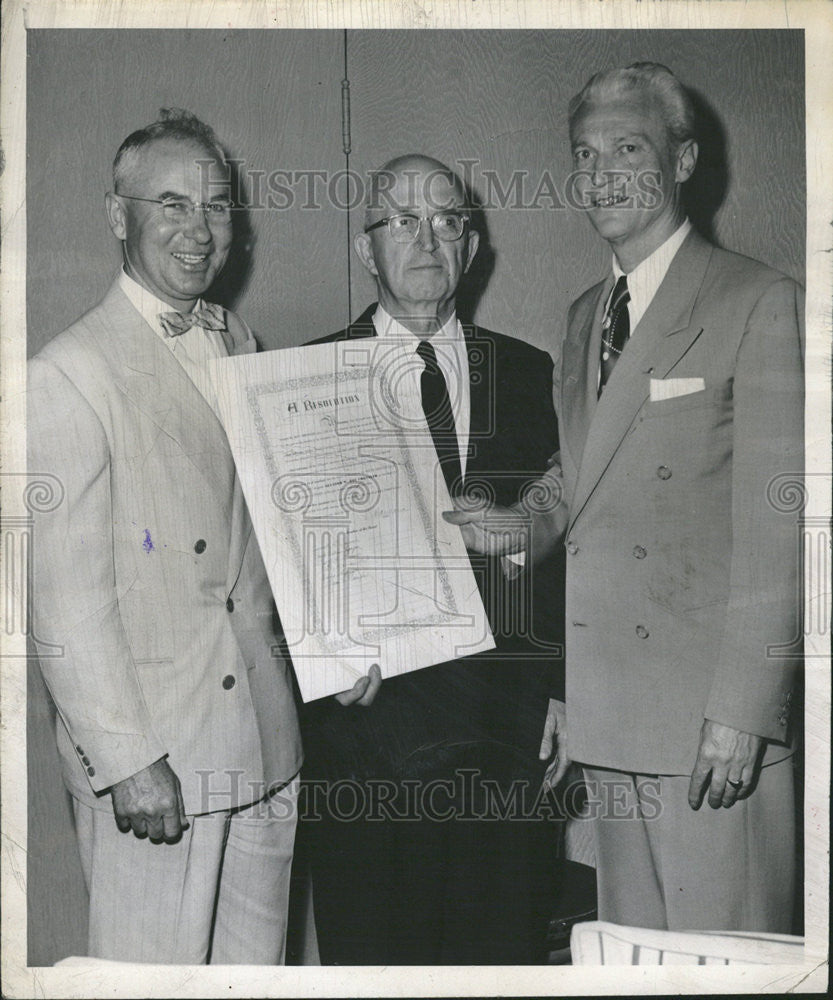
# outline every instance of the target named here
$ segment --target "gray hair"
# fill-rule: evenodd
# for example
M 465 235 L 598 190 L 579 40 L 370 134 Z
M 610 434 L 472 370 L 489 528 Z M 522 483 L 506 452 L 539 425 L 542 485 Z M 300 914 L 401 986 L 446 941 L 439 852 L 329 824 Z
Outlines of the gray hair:
M 670 142 L 680 144 L 695 137 L 695 111 L 691 96 L 669 68 L 659 63 L 647 62 L 636 62 L 624 68 L 616 68 L 595 74 L 570 102 L 568 108 L 570 133 L 573 137 L 575 125 L 581 114 L 589 107 L 602 102 L 634 95 L 652 98 L 659 104 Z
M 127 176 L 138 163 L 142 150 L 154 141 L 165 139 L 171 139 L 191 142 L 203 147 L 209 156 L 225 163 L 225 154 L 212 128 L 188 111 L 180 108 L 162 108 L 156 121 L 130 134 L 121 144 L 116 154 L 113 164 L 113 190 L 118 193 Z

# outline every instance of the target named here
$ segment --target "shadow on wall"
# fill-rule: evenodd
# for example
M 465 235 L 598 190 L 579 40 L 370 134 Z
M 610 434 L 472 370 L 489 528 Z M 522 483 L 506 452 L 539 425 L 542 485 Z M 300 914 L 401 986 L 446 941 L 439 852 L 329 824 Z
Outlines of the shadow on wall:
M 239 163 L 224 149 L 229 165 L 232 201 L 238 208 L 233 214 L 233 237 L 225 266 L 212 286 L 208 297 L 230 309 L 235 310 L 238 303 L 244 296 L 249 284 L 256 237 L 251 223 L 250 208 L 250 193 L 239 170 Z
M 698 140 L 699 152 L 696 170 L 683 189 L 684 206 L 695 229 L 710 242 L 719 245 L 714 228 L 715 217 L 726 196 L 730 181 L 728 161 L 726 132 L 716 112 L 703 95 L 691 88 L 687 88 L 695 109 L 695 134 Z
M 480 196 L 466 184 L 466 200 L 470 208 L 471 228 L 479 233 L 480 239 L 478 250 L 470 269 L 463 278 L 457 292 L 456 301 L 456 309 L 461 322 L 472 323 L 480 300 L 494 271 L 496 263 L 496 254 L 489 237 L 488 225 Z

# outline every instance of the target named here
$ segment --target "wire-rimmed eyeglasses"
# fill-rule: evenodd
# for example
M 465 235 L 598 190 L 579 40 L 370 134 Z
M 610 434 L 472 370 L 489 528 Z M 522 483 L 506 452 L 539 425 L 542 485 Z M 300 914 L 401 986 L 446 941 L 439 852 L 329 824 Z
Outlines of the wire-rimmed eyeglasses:
M 229 200 L 218 200 L 196 204 L 189 199 L 183 198 L 158 199 L 120 194 L 117 197 L 162 205 L 162 214 L 168 222 L 179 225 L 183 225 L 189 223 L 199 209 L 210 223 L 221 224 L 231 223 L 233 206 Z

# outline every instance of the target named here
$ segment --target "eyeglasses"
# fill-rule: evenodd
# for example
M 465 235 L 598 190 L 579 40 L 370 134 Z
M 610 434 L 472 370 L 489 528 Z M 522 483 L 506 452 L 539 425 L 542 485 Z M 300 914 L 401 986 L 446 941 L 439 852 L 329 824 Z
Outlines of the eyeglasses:
M 442 242 L 452 242 L 460 239 L 470 218 L 466 215 L 455 211 L 438 212 L 431 217 L 419 216 L 412 213 L 403 213 L 384 218 L 365 228 L 365 234 L 386 225 L 394 242 L 405 244 L 414 242 L 417 238 L 423 221 L 430 221 L 433 233 Z
M 181 226 L 190 222 L 198 210 L 206 215 L 209 223 L 222 224 L 231 223 L 233 206 L 231 202 L 220 200 L 195 204 L 189 199 L 157 199 L 119 194 L 118 197 L 161 205 L 163 215 L 167 221 Z

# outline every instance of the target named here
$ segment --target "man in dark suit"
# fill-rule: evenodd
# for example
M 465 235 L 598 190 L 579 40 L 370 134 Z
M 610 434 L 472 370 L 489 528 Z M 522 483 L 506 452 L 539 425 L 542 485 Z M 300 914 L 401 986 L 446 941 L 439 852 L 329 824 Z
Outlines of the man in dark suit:
M 552 625 L 560 622 L 558 590 L 562 576 L 556 560 L 531 579 L 520 561 L 486 558 L 473 565 L 497 642 L 497 651 L 386 679 L 366 711 L 347 714 L 334 698 L 306 705 L 303 723 L 308 801 L 304 827 L 309 840 L 320 954 L 324 964 L 434 964 L 521 963 L 541 960 L 556 846 L 551 826 L 522 814 L 533 809 L 541 784 L 535 713 L 545 711 L 551 658 L 559 653 Z M 454 310 L 457 287 L 477 252 L 478 238 L 462 183 L 443 163 L 413 154 L 393 160 L 374 175 L 363 232 L 354 241 L 359 258 L 377 282 L 378 298 L 351 327 L 323 340 L 375 338 L 380 346 L 400 345 L 413 376 L 420 379 L 424 410 L 449 492 L 481 491 L 501 503 L 514 503 L 557 448 L 557 428 L 550 396 L 552 365 L 549 355 L 516 339 L 460 323 Z M 341 815 L 332 789 L 352 781 L 351 815 Z M 548 624 L 531 616 L 537 590 L 548 591 Z M 500 820 L 500 801 L 516 816 Z
M 693 231 L 684 211 L 681 188 L 695 169 L 698 151 L 691 98 L 669 69 L 657 64 L 641 63 L 594 76 L 569 107 L 576 187 L 591 222 L 613 251 L 610 274 L 574 302 L 557 356 L 554 396 L 562 430 L 561 463 L 548 474 L 566 502 L 528 518 L 533 550 L 564 538 L 567 552 L 567 747 L 563 709 L 552 703 L 546 738 L 557 730 L 561 769 L 568 755 L 582 763 L 594 807 L 600 918 L 624 924 L 679 930 L 790 931 L 794 874 L 794 818 L 789 713 L 797 650 L 799 582 L 796 522 L 777 503 L 779 476 L 799 477 L 803 467 L 802 292 L 795 282 L 756 261 L 716 248 Z M 503 548 L 482 512 L 449 515 L 477 551 Z M 507 512 L 500 513 L 506 538 Z

